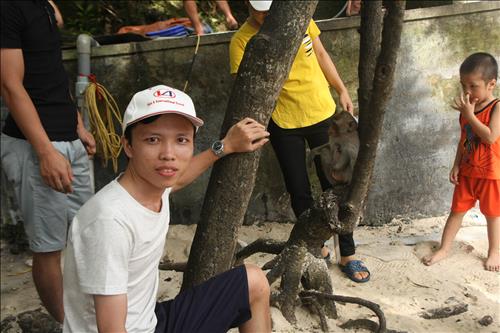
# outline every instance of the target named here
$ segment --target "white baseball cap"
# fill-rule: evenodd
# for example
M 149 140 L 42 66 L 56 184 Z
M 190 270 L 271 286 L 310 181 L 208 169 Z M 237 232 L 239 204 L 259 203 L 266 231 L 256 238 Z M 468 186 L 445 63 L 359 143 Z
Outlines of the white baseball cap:
M 182 91 L 163 85 L 158 85 L 136 93 L 132 98 L 124 113 L 122 125 L 122 133 L 125 133 L 127 126 L 142 120 L 146 118 L 162 114 L 177 114 L 185 117 L 192 122 L 196 129 L 205 123 L 196 116 L 194 105 L 190 97 Z
M 273 1 L 271 0 L 249 0 L 249 2 L 254 9 L 258 11 L 268 11 L 270 8 Z

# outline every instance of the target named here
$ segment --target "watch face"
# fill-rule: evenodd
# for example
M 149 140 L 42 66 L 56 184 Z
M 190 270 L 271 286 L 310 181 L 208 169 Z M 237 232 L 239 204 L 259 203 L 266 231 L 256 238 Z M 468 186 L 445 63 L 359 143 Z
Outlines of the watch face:
M 217 156 L 222 157 L 224 154 L 224 145 L 222 141 L 218 140 L 214 142 L 211 147 L 212 150 Z
M 219 151 L 223 149 L 223 145 L 221 141 L 215 141 L 212 146 L 214 150 Z

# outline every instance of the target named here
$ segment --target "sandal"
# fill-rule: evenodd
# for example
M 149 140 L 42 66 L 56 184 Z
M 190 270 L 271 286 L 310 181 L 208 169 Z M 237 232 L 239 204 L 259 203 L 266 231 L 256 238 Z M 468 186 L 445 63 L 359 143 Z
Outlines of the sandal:
M 355 282 L 360 283 L 368 282 L 370 278 L 371 274 L 367 268 L 361 260 L 351 260 L 345 265 L 340 265 L 339 263 L 339 268 L 340 266 L 342 272 L 346 274 L 348 278 Z M 364 278 L 360 279 L 356 278 L 354 274 L 361 272 L 367 272 L 368 276 Z

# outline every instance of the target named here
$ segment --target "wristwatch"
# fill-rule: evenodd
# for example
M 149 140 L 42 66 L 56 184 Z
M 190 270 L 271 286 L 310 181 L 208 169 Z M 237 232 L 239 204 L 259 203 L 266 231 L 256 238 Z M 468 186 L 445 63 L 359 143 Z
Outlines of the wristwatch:
M 219 158 L 224 156 L 225 155 L 224 150 L 224 144 L 221 140 L 217 140 L 212 143 L 211 148 L 212 152 Z

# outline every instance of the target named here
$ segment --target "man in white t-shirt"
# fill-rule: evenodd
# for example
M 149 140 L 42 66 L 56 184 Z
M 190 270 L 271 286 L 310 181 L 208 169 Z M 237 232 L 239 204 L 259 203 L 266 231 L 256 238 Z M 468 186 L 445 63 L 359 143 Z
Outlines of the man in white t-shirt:
M 270 332 L 269 287 L 266 277 L 258 267 L 250 265 L 240 266 L 217 276 L 200 285 L 181 293 L 175 299 L 156 304 L 156 296 L 159 282 L 158 265 L 163 251 L 169 223 L 169 195 L 190 183 L 222 156 L 235 152 L 250 152 L 262 147 L 269 139 L 264 126 L 249 118 L 242 120 L 231 128 L 224 139 L 213 143 L 212 148 L 194 156 L 194 134 L 203 121 L 197 117 L 190 97 L 179 90 L 161 85 L 136 93 L 124 113 L 122 145 L 129 160 L 125 172 L 103 188 L 81 208 L 72 223 L 68 238 L 64 269 L 64 332 L 224 332 L 237 325 L 242 332 Z

